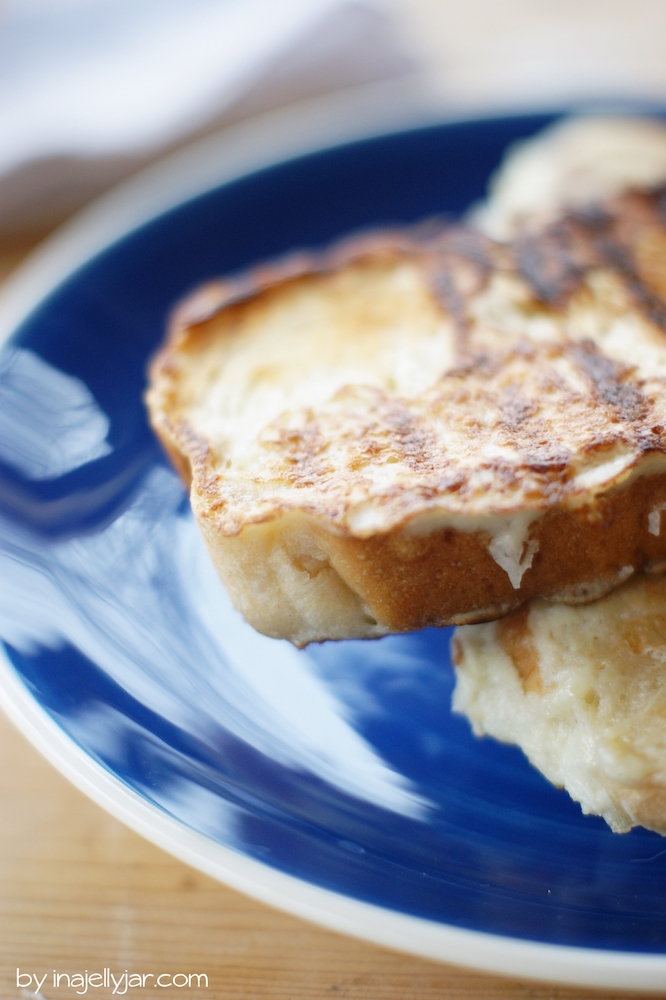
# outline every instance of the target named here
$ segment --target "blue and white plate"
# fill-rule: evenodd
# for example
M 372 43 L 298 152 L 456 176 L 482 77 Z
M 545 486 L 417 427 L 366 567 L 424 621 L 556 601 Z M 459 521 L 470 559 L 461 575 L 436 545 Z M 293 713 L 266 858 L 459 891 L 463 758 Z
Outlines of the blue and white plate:
M 375 942 L 481 969 L 594 985 L 666 989 L 666 841 L 642 829 L 619 837 L 539 776 L 517 749 L 473 737 L 465 720 L 450 713 L 449 630 L 311 646 L 303 652 L 255 633 L 233 610 L 204 550 L 183 489 L 148 428 L 142 399 L 147 359 L 160 342 L 171 305 L 199 282 L 297 247 L 317 246 L 354 229 L 460 212 L 479 197 L 507 145 L 551 120 L 543 116 L 429 126 L 321 149 L 325 137 L 275 127 L 267 147 L 258 126 L 247 126 L 171 162 L 116 194 L 50 243 L 19 273 L 0 303 L 0 325 L 9 334 L 0 361 L 0 622 L 5 654 L 0 671 L 0 696 L 7 711 L 50 760 L 97 801 L 165 849 L 226 882 L 276 906 Z

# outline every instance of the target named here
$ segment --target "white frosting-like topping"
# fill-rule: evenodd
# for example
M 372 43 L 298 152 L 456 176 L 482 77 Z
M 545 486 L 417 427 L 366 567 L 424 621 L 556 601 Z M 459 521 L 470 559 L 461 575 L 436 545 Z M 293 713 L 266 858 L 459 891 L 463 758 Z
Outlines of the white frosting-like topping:
M 524 514 L 507 519 L 502 529 L 492 539 L 488 547 L 490 553 L 495 561 L 507 574 L 514 589 L 519 589 L 522 577 L 526 570 L 531 567 L 534 557 L 538 551 L 539 545 L 538 541 L 533 539 L 526 543 L 530 523 L 534 518 Z
M 637 456 L 632 452 L 627 452 L 578 473 L 574 478 L 575 485 L 586 490 L 606 483 L 615 479 L 635 462 Z
M 661 512 L 666 508 L 666 504 L 660 504 L 651 511 L 648 515 L 648 529 L 649 533 L 656 536 L 660 536 L 660 528 Z
M 494 560 L 507 574 L 514 589 L 519 589 L 522 577 L 531 566 L 539 547 L 537 539 L 528 540 L 531 526 L 543 513 L 539 509 L 514 514 L 498 515 L 463 516 L 447 511 L 430 511 L 412 520 L 406 529 L 408 534 L 417 535 L 424 535 L 436 530 L 449 527 L 466 532 L 483 532 L 489 535 L 488 551 Z

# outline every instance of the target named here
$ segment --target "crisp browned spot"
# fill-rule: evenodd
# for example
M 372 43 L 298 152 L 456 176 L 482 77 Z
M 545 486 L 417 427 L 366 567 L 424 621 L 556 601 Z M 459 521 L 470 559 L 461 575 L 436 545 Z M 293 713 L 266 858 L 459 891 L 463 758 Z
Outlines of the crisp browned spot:
M 516 262 L 519 273 L 525 278 L 537 299 L 554 307 L 561 306 L 582 281 L 584 270 L 576 259 L 565 229 L 561 225 L 536 236 L 531 236 L 518 241 L 516 248 Z
M 454 666 L 458 666 L 462 663 L 463 657 L 462 645 L 455 634 L 451 640 L 450 650 L 451 648 L 451 656 Z
M 662 191 L 643 192 L 630 191 L 601 206 L 592 206 L 587 210 L 569 212 L 539 233 L 519 237 L 513 248 L 515 268 L 528 284 L 536 300 L 547 304 L 552 309 L 564 309 L 572 294 L 578 290 L 591 269 L 602 267 L 609 268 L 620 276 L 637 305 L 648 319 L 662 330 L 666 330 L 666 285 L 664 262 L 666 239 L 660 207 Z
M 521 679 L 522 685 L 525 692 L 534 692 L 540 694 L 543 688 L 539 665 L 538 653 L 528 623 L 529 605 L 524 605 L 499 621 L 497 627 L 497 634 L 500 644 L 511 659 Z
M 623 381 L 630 372 L 628 368 L 602 354 L 597 345 L 593 341 L 585 340 L 571 347 L 571 353 L 575 358 L 580 368 L 588 378 L 598 400 L 612 409 L 618 420 L 638 420 L 648 412 L 648 404 L 637 386 Z

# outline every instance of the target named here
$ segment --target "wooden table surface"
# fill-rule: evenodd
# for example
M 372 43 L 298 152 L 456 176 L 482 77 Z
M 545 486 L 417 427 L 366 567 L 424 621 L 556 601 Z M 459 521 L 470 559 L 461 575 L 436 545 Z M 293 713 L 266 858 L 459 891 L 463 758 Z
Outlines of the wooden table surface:
M 209 988 L 178 990 L 178 995 L 190 997 L 286 1000 L 330 998 L 361 1000 L 582 1000 L 586 997 L 627 997 L 627 993 L 599 992 L 487 976 L 393 952 L 321 929 L 247 898 L 181 863 L 135 834 L 79 792 L 41 756 L 0 712 L 0 1000 L 22 999 L 35 993 L 17 987 L 16 973 L 46 976 L 40 995 L 48 1000 L 78 996 L 65 979 L 53 990 L 52 970 L 71 974 L 102 969 L 158 974 L 205 973 Z M 0 281 L 36 242 L 35 233 L 0 244 Z M 151 986 L 148 978 L 146 988 L 131 990 L 126 995 L 145 998 L 172 996 L 174 991 Z M 110 997 L 110 989 L 89 990 L 87 996 Z

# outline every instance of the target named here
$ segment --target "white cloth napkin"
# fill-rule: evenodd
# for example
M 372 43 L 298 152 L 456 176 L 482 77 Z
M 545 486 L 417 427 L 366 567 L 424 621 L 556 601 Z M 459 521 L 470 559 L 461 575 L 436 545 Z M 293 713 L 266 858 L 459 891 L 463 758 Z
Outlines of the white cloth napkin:
M 47 224 L 65 215 L 103 189 L 166 150 L 224 124 L 319 93 L 412 73 L 416 64 L 400 42 L 389 15 L 372 0 L 4 0 L 0 16 L 0 226 L 7 230 Z

